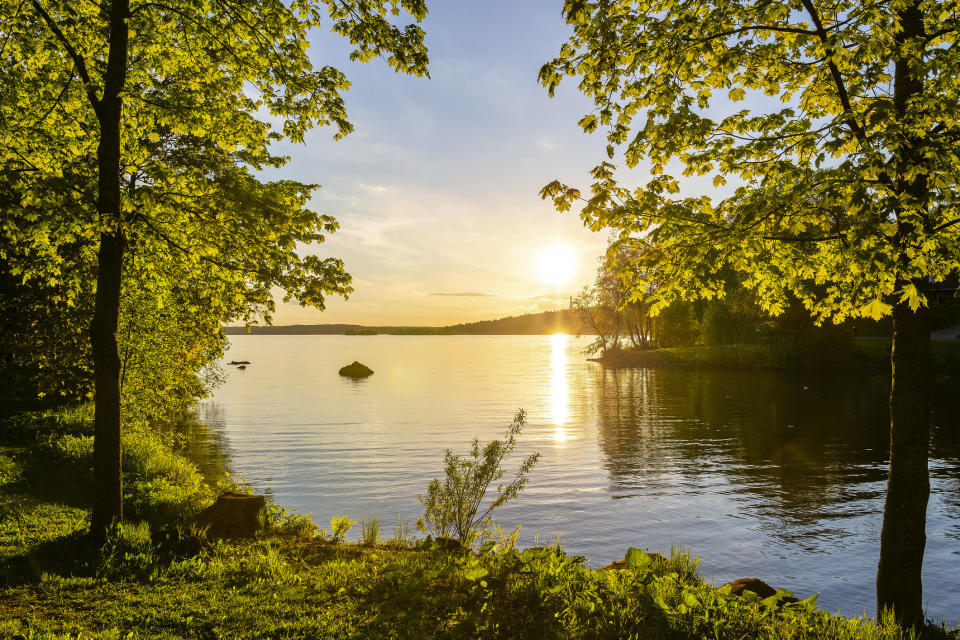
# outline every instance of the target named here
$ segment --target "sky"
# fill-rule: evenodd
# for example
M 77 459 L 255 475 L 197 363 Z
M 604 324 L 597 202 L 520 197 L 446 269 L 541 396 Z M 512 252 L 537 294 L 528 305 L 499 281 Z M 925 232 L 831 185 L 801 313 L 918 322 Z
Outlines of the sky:
M 552 100 L 536 80 L 539 68 L 556 54 L 569 35 L 558 0 L 492 0 L 473 2 L 433 1 L 424 27 L 430 59 L 430 80 L 396 74 L 382 61 L 360 64 L 349 61 L 349 45 L 333 34 L 318 32 L 311 37 L 314 64 L 335 66 L 346 73 L 353 86 L 344 96 L 354 133 L 334 142 L 332 129 L 315 129 L 301 145 L 283 144 L 277 148 L 291 157 L 282 177 L 320 184 L 311 207 L 336 217 L 342 227 L 323 244 L 303 248 L 303 252 L 342 259 L 353 278 L 354 292 L 347 301 L 331 296 L 325 312 L 279 302 L 273 324 L 353 323 L 367 325 L 445 325 L 566 307 L 575 291 L 592 281 L 608 235 L 585 230 L 575 212 L 558 213 L 537 194 L 552 179 L 587 186 L 589 169 L 605 159 L 603 134 L 586 135 L 575 123 L 592 108 L 572 81 L 562 85 Z M 541 251 L 558 243 L 571 247 L 576 268 L 568 283 L 549 283 L 538 264 Z

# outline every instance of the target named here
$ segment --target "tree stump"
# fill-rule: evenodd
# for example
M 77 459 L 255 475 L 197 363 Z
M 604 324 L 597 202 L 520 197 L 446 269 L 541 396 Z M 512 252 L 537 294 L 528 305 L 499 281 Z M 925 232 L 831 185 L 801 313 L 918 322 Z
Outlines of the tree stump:
M 253 536 L 267 525 L 266 503 L 264 496 L 229 493 L 225 493 L 218 497 L 215 503 L 200 513 L 195 521 L 198 526 L 206 529 L 206 535 L 208 539 L 236 538 L 245 538 Z

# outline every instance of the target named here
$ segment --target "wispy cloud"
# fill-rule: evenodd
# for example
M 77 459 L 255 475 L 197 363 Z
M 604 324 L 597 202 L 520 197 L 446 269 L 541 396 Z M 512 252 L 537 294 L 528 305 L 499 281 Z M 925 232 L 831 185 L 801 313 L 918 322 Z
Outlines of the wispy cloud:
M 387 191 L 387 187 L 381 185 L 373 184 L 367 184 L 362 182 L 358 185 L 363 189 L 371 192 L 380 193 Z
M 524 299 L 535 300 L 551 301 L 562 300 L 566 300 L 575 293 L 572 292 L 558 292 L 556 293 L 528 296 Z
M 498 294 L 475 292 L 442 292 L 428 293 L 427 295 L 435 296 L 456 297 L 505 297 Z

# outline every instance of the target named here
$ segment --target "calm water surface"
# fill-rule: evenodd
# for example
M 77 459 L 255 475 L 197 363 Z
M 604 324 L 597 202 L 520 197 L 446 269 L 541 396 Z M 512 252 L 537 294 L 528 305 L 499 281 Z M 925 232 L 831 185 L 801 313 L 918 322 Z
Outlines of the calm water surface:
M 543 456 L 521 498 L 501 511 L 498 520 L 507 527 L 522 523 L 521 544 L 559 538 L 568 552 L 587 556 L 595 567 L 622 556 L 629 545 L 663 551 L 678 543 L 702 557 L 702 574 L 718 584 L 741 577 L 756 577 L 804 596 L 820 592 L 820 606 L 849 615 L 872 613 L 887 460 L 887 380 L 813 373 L 606 370 L 584 359 L 584 341 L 562 336 L 232 336 L 228 359 L 252 361 L 245 371 L 227 366 L 228 379 L 199 410 L 209 429 L 197 444 L 211 461 L 227 455 L 229 467 L 284 506 L 313 514 L 322 526 L 335 514 L 379 516 L 382 534 L 389 535 L 399 514 L 412 522 L 423 512 L 416 498 L 441 471 L 446 447 L 465 453 L 474 435 L 483 440 L 500 437 L 518 407 L 528 410 L 528 422 L 516 457 L 537 449 Z M 928 517 L 924 580 L 928 616 L 960 623 L 960 424 L 955 381 L 947 381 L 935 392 L 931 463 L 932 489 Z M 359 359 L 377 372 L 360 382 L 338 376 L 339 367 Z

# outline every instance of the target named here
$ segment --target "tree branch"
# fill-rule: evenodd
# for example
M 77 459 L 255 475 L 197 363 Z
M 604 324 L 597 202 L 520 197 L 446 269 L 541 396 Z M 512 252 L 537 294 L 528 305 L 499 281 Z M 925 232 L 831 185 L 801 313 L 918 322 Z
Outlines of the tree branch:
M 825 46 L 827 64 L 838 93 L 839 98 L 845 114 L 848 125 L 862 144 L 866 141 L 865 131 L 857 121 L 850 102 L 848 93 L 841 74 L 838 68 L 831 58 L 835 51 L 827 44 L 828 36 L 818 13 L 811 0 L 801 0 L 816 28 L 817 35 Z
M 38 0 L 31 0 L 32 4 L 54 35 L 61 43 L 74 63 L 76 70 L 85 86 L 88 99 L 95 111 L 99 111 L 100 107 L 100 101 L 97 97 L 96 92 L 88 72 L 85 60 L 76 50 L 56 23 L 49 14 L 42 6 Z
M 749 25 L 720 32 L 699 38 L 688 39 L 684 39 L 685 42 L 698 43 L 708 42 L 716 39 L 749 31 L 766 31 L 790 33 L 812 36 L 819 36 L 819 32 L 797 27 L 764 25 Z

